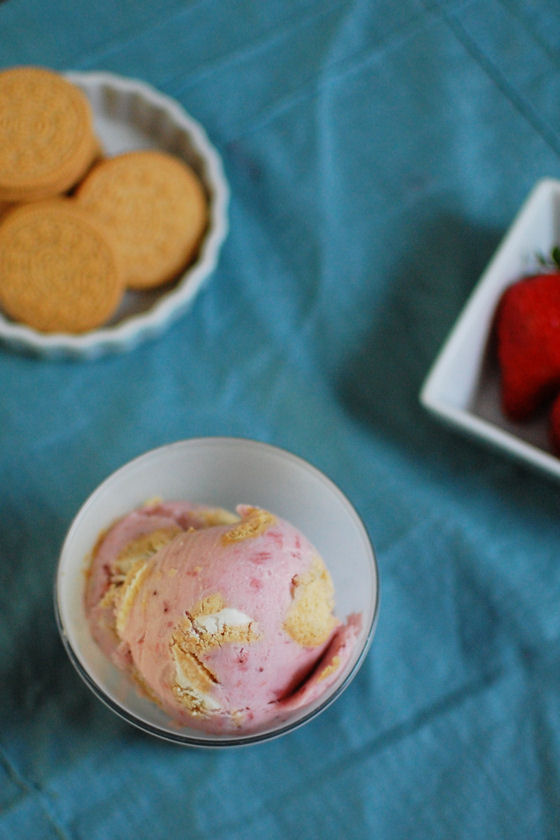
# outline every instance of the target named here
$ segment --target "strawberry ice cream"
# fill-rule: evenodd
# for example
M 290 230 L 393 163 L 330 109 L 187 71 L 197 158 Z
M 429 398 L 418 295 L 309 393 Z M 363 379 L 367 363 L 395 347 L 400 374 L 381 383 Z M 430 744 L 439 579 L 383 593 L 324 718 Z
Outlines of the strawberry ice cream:
M 344 625 L 334 615 L 334 585 L 321 557 L 304 535 L 289 523 L 260 508 L 240 504 L 236 515 L 224 510 L 182 502 L 154 503 L 127 514 L 102 535 L 94 548 L 86 585 L 85 604 L 91 633 L 105 655 L 133 678 L 139 689 L 179 723 L 212 733 L 247 732 L 277 721 L 321 696 L 336 678 L 350 656 L 361 625 L 360 615 L 350 615 Z

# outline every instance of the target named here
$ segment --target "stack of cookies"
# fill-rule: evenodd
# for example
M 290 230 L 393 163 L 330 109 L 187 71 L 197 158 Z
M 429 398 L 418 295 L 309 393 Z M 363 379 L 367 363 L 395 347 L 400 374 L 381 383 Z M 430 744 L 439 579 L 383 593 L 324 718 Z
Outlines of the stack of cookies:
M 179 158 L 159 150 L 138 150 L 105 159 L 95 134 L 90 105 L 84 94 L 62 76 L 45 68 L 17 67 L 0 72 L 0 289 L 0 306 L 7 316 L 43 332 L 81 333 L 101 326 L 114 315 L 126 289 L 151 289 L 172 281 L 195 257 L 209 220 L 206 194 L 195 172 Z

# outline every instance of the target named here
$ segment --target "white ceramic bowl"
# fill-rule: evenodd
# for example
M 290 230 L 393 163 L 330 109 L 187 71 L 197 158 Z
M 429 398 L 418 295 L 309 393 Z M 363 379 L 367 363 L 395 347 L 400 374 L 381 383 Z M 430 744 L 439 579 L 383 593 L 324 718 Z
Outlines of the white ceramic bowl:
M 177 442 L 151 451 L 128 463 L 104 481 L 82 506 L 70 527 L 61 552 L 55 586 L 55 609 L 62 640 L 77 671 L 97 696 L 124 719 L 151 734 L 185 745 L 215 747 L 256 743 L 290 731 L 316 716 L 338 697 L 357 673 L 372 640 L 378 614 L 379 592 L 377 564 L 367 532 L 350 502 L 325 475 L 299 457 L 267 444 L 237 438 L 201 438 Z M 351 658 L 325 696 L 295 712 L 285 722 L 248 735 L 215 736 L 174 724 L 157 705 L 138 695 L 128 678 L 107 660 L 91 638 L 84 613 L 83 598 L 86 559 L 101 531 L 120 516 L 154 496 L 201 502 L 233 509 L 239 501 L 262 506 L 291 522 L 315 544 L 331 573 L 336 589 L 336 612 L 341 619 L 354 612 L 362 613 L 362 628 Z
M 84 91 L 92 106 L 95 129 L 107 157 L 134 149 L 159 148 L 177 155 L 190 164 L 200 177 L 209 198 L 209 224 L 197 258 L 179 279 L 169 286 L 147 292 L 127 291 L 117 313 L 105 327 L 81 335 L 45 334 L 12 321 L 0 313 L 0 340 L 17 349 L 53 358 L 69 358 L 92 359 L 108 353 L 130 350 L 143 340 L 158 335 L 189 308 L 198 292 L 215 269 L 221 247 L 227 233 L 227 209 L 229 192 L 219 155 L 209 141 L 203 128 L 176 102 L 145 83 L 107 73 L 67 73 L 66 77 Z
M 488 267 L 478 282 L 424 382 L 420 396 L 421 403 L 437 417 L 464 433 L 484 442 L 556 479 L 560 479 L 560 460 L 551 452 L 548 440 L 546 417 L 525 423 L 516 423 L 508 420 L 501 412 L 499 373 L 490 338 L 495 309 L 502 292 L 510 284 L 524 275 L 539 270 L 537 255 L 549 255 L 554 246 L 560 244 L 560 181 L 545 178 L 537 184 L 520 210 Z

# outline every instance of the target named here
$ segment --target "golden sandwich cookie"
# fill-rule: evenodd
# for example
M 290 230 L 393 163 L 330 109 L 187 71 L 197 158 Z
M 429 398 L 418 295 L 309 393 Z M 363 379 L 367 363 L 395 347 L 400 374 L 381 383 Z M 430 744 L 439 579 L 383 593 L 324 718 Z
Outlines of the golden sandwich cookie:
M 78 88 L 56 72 L 41 67 L 14 67 L 0 72 L 0 201 L 20 203 L 50 197 L 67 191 L 82 177 L 98 153 L 99 145 L 94 133 L 91 110 L 88 100 Z
M 0 306 L 9 317 L 43 332 L 81 333 L 97 327 L 106 322 L 118 307 L 124 288 L 118 255 L 108 232 L 71 198 L 57 198 L 27 204 L 7 212 L 0 220 Z
M 76 200 L 115 233 L 125 272 L 125 284 L 132 289 L 146 289 L 156 287 L 172 280 L 194 258 L 207 225 L 208 215 L 207 200 L 201 183 L 191 168 L 179 158 L 165 152 L 156 150 L 140 150 L 119 155 L 102 161 L 92 169 L 76 190 Z

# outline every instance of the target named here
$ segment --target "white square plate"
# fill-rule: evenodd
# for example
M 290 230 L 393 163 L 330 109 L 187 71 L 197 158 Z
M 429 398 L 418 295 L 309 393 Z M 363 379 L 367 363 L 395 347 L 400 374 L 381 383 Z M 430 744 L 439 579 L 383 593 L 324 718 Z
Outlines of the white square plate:
M 544 471 L 560 480 L 560 459 L 552 454 L 548 441 L 546 415 L 528 423 L 515 423 L 508 420 L 501 412 L 499 370 L 490 342 L 495 309 L 503 290 L 520 277 L 538 270 L 538 255 L 549 255 L 554 246 L 560 244 L 560 180 L 545 179 L 537 183 L 520 210 L 486 270 L 472 292 L 460 316 L 437 357 L 421 389 L 420 402 L 433 414 L 465 433 L 497 447 L 506 453 Z

